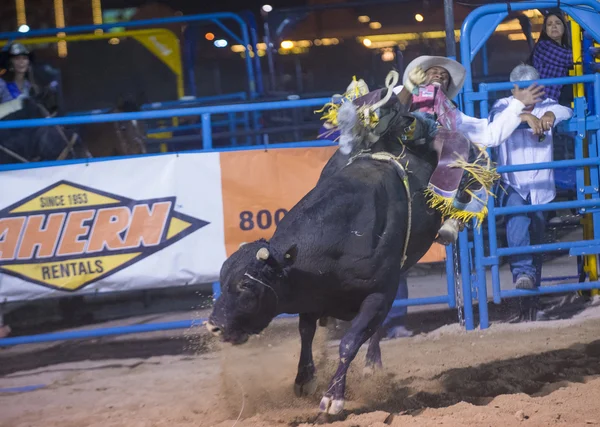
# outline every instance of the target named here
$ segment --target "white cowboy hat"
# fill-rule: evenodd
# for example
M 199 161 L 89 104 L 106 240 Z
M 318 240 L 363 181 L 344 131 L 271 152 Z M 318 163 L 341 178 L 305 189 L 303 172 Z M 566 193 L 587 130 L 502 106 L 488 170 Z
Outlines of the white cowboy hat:
M 449 99 L 453 99 L 459 92 L 463 86 L 466 75 L 466 70 L 461 64 L 454 60 L 445 57 L 437 56 L 420 56 L 409 63 L 405 70 L 403 77 L 403 82 L 405 82 L 409 74 L 415 67 L 420 66 L 424 72 L 430 68 L 436 66 L 441 67 L 447 70 L 450 76 L 450 82 L 446 94 Z

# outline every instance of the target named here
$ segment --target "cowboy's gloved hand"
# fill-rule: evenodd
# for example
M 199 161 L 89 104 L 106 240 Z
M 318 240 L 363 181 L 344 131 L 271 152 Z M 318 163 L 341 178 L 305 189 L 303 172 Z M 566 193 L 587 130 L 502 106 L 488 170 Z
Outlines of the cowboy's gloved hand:
M 419 67 L 415 67 L 408 75 L 406 82 L 404 84 L 408 91 L 414 94 L 418 94 L 418 86 L 422 84 L 426 81 L 426 75 L 424 71 Z

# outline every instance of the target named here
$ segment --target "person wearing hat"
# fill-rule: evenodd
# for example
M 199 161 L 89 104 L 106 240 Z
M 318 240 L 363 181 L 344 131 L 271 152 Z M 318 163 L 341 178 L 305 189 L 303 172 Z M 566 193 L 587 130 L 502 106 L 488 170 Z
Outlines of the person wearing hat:
M 438 155 L 438 165 L 433 173 L 426 191 L 430 197 L 429 203 L 443 214 L 445 220 L 438 233 L 437 242 L 446 245 L 455 242 L 459 232 L 470 219 L 475 218 L 481 223 L 487 213 L 486 204 L 492 185 L 498 177 L 484 148 L 497 146 L 504 142 L 522 122 L 520 115 L 525 107 L 540 101 L 545 89 L 535 84 L 525 89 L 513 88 L 513 97 L 505 109 L 497 115 L 493 122 L 468 116 L 457 109 L 451 99 L 457 96 L 463 86 L 466 75 L 466 69 L 455 60 L 438 56 L 421 56 L 412 61 L 407 67 L 403 76 L 403 85 L 393 87 L 397 81 L 397 72 L 391 71 L 386 79 L 387 93 L 385 88 L 371 92 L 351 101 L 363 118 L 363 125 L 369 127 L 368 145 L 388 135 L 395 140 L 399 138 L 405 145 L 421 144 L 433 140 L 433 146 Z M 347 141 L 354 141 L 352 131 L 341 129 L 340 148 L 346 155 L 352 150 Z M 337 126 L 337 106 L 328 103 L 330 109 L 323 117 Z M 391 97 L 391 89 L 396 96 Z
M 0 76 L 0 118 L 17 111 L 19 111 L 22 107 L 23 98 L 29 96 L 31 90 L 34 85 L 30 67 L 31 63 L 31 52 L 23 45 L 19 43 L 11 43 L 2 53 L 2 65 L 4 73 Z
M 19 43 L 12 43 L 4 53 L 4 60 L 2 66 L 6 69 L 5 73 L 1 75 L 0 86 L 0 102 L 6 102 L 15 99 L 20 95 L 28 95 L 33 85 L 33 80 L 30 69 L 31 61 L 31 52 L 23 45 Z
M 406 68 L 403 78 L 404 86 L 397 90 L 399 102 L 417 118 L 427 122 L 439 159 L 438 166 L 433 174 L 428 187 L 431 205 L 440 209 L 447 218 L 438 232 L 438 243 L 449 244 L 455 242 L 459 231 L 469 219 L 477 218 L 480 224 L 487 213 L 486 206 L 491 187 L 497 176 L 484 148 L 498 146 L 508 139 L 522 122 L 521 115 L 526 106 L 541 101 L 545 89 L 535 84 L 521 90 L 516 85 L 513 91 L 513 97 L 502 113 L 490 124 L 487 119 L 479 119 L 471 117 L 459 111 L 451 100 L 456 97 L 462 88 L 466 75 L 466 69 L 455 60 L 437 56 L 421 56 L 412 61 Z

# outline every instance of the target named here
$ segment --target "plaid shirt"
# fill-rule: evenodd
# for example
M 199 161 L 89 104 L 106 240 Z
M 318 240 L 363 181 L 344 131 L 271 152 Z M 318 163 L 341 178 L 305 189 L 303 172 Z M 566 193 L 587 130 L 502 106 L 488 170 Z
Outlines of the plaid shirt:
M 558 45 L 558 44 L 550 40 L 541 40 L 535 45 L 533 56 L 533 65 L 538 71 L 542 79 L 549 78 L 555 78 L 568 76 L 568 69 L 573 66 L 573 59 L 571 51 Z M 551 99 L 558 100 L 560 96 L 562 85 L 545 86 L 546 97 Z

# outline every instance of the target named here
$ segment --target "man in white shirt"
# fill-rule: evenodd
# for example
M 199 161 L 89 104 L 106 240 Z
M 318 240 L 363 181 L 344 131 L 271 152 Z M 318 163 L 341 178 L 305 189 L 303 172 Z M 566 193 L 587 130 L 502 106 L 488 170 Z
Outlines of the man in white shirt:
M 510 165 L 549 162 L 553 160 L 553 128 L 562 121 L 570 119 L 573 114 L 572 110 L 559 104 L 555 100 L 546 99 L 541 102 L 526 105 L 521 116 L 521 121 L 529 124 L 530 129 L 517 129 L 499 148 L 498 165 Z M 503 206 L 516 206 L 546 204 L 552 201 L 556 195 L 553 169 L 506 173 L 502 175 L 502 183 L 505 190 Z M 539 244 L 543 242 L 546 221 L 544 212 L 515 214 L 507 216 L 507 224 L 506 228 L 508 247 L 518 247 Z M 510 262 L 513 279 L 518 289 L 534 289 L 540 285 L 542 264 L 540 255 L 525 254 L 512 256 Z M 540 78 L 535 68 L 527 65 L 518 65 L 510 74 L 510 81 L 521 81 L 536 80 Z M 514 101 L 512 96 L 497 101 L 490 113 L 490 120 L 495 120 L 495 115 L 505 110 Z

